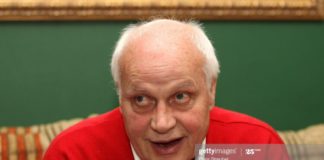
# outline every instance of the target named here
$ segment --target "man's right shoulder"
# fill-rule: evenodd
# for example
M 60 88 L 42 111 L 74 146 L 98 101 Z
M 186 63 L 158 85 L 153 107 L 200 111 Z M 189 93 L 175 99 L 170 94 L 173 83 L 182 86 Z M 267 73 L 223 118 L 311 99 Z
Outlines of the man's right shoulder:
M 76 134 L 89 134 L 90 130 L 92 132 L 98 132 L 102 130 L 113 129 L 111 128 L 118 129 L 123 128 L 122 117 L 120 110 L 120 108 L 118 107 L 108 112 L 91 117 L 83 120 L 68 128 L 60 133 L 54 140 L 58 140 L 66 137 L 73 136 Z
M 129 141 L 124 128 L 122 116 L 119 107 L 109 112 L 93 117 L 84 120 L 65 130 L 61 133 L 53 140 L 48 149 L 45 155 L 44 159 L 76 159 L 101 159 L 100 156 L 108 154 L 106 153 L 125 154 L 120 151 L 130 150 Z

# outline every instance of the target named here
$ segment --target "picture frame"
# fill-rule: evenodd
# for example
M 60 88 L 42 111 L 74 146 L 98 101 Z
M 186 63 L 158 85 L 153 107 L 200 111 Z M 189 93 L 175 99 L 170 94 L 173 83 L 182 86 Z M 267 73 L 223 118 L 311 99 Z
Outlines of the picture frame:
M 66 20 L 75 20 L 79 21 L 88 20 L 143 20 L 156 17 L 164 17 L 182 19 L 211 20 L 324 20 L 324 0 L 166 0 L 162 1 L 146 0 L 92 0 L 90 1 L 84 0 L 2 0 L 0 2 L 0 21 L 26 21 L 35 20 L 39 21 Z

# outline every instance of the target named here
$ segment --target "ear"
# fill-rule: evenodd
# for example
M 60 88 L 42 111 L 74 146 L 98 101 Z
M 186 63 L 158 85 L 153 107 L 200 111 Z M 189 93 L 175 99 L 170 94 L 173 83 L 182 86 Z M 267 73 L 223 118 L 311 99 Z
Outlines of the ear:
M 115 82 L 115 87 L 116 93 L 118 97 L 118 101 L 120 106 L 120 110 L 122 114 L 123 113 L 122 106 L 121 108 L 122 100 L 120 89 L 120 86 L 118 82 Z
M 217 82 L 215 78 L 213 78 L 211 82 L 210 89 L 209 87 L 210 102 L 210 109 L 214 106 L 215 102 L 216 90 L 216 82 Z
M 120 92 L 118 95 L 120 108 L 120 112 L 123 114 L 122 100 L 122 98 L 120 94 Z
M 119 83 L 117 82 L 113 83 L 115 84 L 115 92 L 117 95 L 119 99 L 118 98 L 119 102 L 118 100 L 120 106 L 121 102 L 120 90 Z

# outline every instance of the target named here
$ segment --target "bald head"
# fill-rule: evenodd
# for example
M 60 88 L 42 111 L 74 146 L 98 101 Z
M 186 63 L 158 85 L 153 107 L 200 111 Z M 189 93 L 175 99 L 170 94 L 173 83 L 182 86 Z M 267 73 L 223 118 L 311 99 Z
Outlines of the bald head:
M 121 60 L 126 61 L 132 60 L 136 57 L 152 57 L 147 61 L 141 63 L 149 63 L 160 61 L 162 66 L 162 61 L 164 56 L 173 56 L 173 58 L 168 58 L 169 63 L 177 63 L 177 61 L 190 57 L 194 57 L 199 66 L 204 70 L 206 79 L 208 84 L 211 83 L 211 79 L 216 79 L 219 71 L 219 66 L 214 51 L 213 47 L 201 28 L 197 23 L 189 22 L 182 22 L 174 20 L 164 19 L 160 19 L 128 26 L 124 31 L 116 46 L 112 59 L 111 65 L 111 69 L 114 81 L 118 86 L 121 76 L 121 67 L 126 67 L 121 65 Z M 198 63 L 204 63 L 200 66 Z
M 147 36 L 151 36 L 168 37 L 169 39 L 173 38 L 177 38 L 187 39 L 192 38 L 189 36 L 192 36 L 194 31 L 193 30 L 193 26 L 178 21 L 162 19 L 163 20 L 156 20 L 151 22 L 145 23 L 134 28 L 133 32 L 134 33 L 129 36 L 129 39 L 139 38 L 139 37 L 143 38 Z

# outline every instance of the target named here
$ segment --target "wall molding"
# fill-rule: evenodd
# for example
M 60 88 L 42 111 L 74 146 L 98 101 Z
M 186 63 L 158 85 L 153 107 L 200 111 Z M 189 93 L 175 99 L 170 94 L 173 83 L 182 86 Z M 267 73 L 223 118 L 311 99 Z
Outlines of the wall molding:
M 144 0 L 93 0 L 89 1 L 83 0 L 7 0 L 0 0 L 0 21 L 7 21 L 41 20 L 45 21 L 50 20 L 131 20 L 146 19 L 154 17 L 170 17 L 182 19 L 215 20 L 324 20 L 324 0 L 216 0 L 212 1 L 204 0 L 168 0 L 164 1 Z

